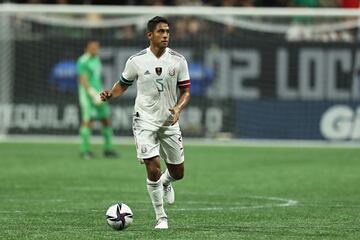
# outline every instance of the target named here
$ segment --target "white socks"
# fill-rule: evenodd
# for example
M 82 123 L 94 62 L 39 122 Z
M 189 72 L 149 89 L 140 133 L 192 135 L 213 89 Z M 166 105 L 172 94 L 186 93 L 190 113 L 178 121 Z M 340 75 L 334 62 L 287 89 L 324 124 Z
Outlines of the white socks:
M 176 180 L 172 177 L 171 177 L 167 169 L 166 169 L 164 173 L 163 173 L 158 181 L 154 182 L 147 179 L 147 189 L 153 205 L 155 212 L 156 216 L 156 220 L 157 219 L 164 217 L 168 217 L 167 216 L 164 210 L 163 197 L 163 185 L 167 186 L 172 182 Z
M 161 175 L 160 180 L 162 185 L 168 186 L 171 182 L 175 181 L 176 180 L 172 177 L 170 175 L 168 171 L 168 169 L 166 169 L 164 173 Z
M 151 180 L 147 179 L 147 189 L 153 205 L 155 212 L 157 221 L 160 218 L 164 217 L 168 217 L 167 216 L 164 210 L 163 197 L 163 188 L 161 180 L 161 177 L 157 182 L 149 181 Z

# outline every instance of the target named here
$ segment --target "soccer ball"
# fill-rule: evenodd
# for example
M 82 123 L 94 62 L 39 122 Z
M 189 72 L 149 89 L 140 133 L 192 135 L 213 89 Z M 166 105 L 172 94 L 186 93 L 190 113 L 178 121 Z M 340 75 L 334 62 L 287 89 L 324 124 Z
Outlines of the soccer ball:
M 109 226 L 116 230 L 123 230 L 129 226 L 133 221 L 133 215 L 132 211 L 129 206 L 123 203 L 119 203 L 109 207 L 106 213 L 106 219 Z

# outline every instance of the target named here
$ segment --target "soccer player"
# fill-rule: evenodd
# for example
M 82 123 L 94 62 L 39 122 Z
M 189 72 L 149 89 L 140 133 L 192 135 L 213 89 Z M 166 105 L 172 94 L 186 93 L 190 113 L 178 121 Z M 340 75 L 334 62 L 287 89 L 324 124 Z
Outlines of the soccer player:
M 102 90 L 102 67 L 100 59 L 97 54 L 99 50 L 99 42 L 92 40 L 87 42 L 85 53 L 77 59 L 77 71 L 79 82 L 79 99 L 81 111 L 82 123 L 80 129 L 80 136 L 81 140 L 80 149 L 81 157 L 85 159 L 89 159 L 93 157 L 93 153 L 90 151 L 90 147 L 91 125 L 93 120 L 101 120 L 102 124 L 102 134 L 104 138 L 104 157 L 118 157 L 117 153 L 113 151 L 112 142 L 112 131 L 110 118 L 110 109 L 108 103 L 101 101 L 99 95 Z
M 121 77 L 111 90 L 103 91 L 100 98 L 104 101 L 121 96 L 136 79 L 137 85 L 137 95 L 134 108 L 133 121 L 133 132 L 136 145 L 137 157 L 141 163 L 145 163 L 147 174 L 147 189 L 155 211 L 156 219 L 155 229 L 168 229 L 167 215 L 164 210 L 164 201 L 171 204 L 175 202 L 175 194 L 171 182 L 182 179 L 184 175 L 184 152 L 181 133 L 178 122 L 180 114 L 190 99 L 190 78 L 186 59 L 181 55 L 168 47 L 170 33 L 167 19 L 157 16 L 148 21 L 147 28 L 147 37 L 150 43 L 149 47 L 132 56 L 128 59 Z M 167 168 L 162 174 L 161 170 L 160 156 L 165 161 Z

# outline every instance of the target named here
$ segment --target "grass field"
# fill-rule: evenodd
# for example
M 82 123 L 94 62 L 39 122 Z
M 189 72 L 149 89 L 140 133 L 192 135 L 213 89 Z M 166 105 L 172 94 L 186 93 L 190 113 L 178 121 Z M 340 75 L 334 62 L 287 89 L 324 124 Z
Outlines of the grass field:
M 175 205 L 166 207 L 169 218 L 170 230 L 154 231 L 154 213 L 145 187 L 145 169 L 136 161 L 134 146 L 130 145 L 116 146 L 122 153 L 121 159 L 106 159 L 101 157 L 101 146 L 95 146 L 95 151 L 99 157 L 88 161 L 78 158 L 78 145 L 72 144 L 0 143 L 0 239 L 208 239 L 360 239 L 360 149 L 292 148 L 186 146 L 186 176 L 182 181 L 174 184 L 177 196 Z M 117 202 L 123 202 L 129 205 L 134 213 L 134 223 L 126 231 L 114 231 L 106 225 L 105 214 L 106 208 Z

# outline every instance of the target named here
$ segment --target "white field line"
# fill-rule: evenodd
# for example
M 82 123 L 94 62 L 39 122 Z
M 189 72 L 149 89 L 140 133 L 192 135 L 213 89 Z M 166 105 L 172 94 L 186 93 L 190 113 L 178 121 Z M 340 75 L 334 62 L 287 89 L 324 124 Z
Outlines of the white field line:
M 256 205 L 244 205 L 239 202 L 230 203 L 216 202 L 208 202 L 208 203 L 201 201 L 190 201 L 181 203 L 181 205 L 191 205 L 191 207 L 187 207 L 173 208 L 167 210 L 170 211 L 219 211 L 234 211 L 246 209 L 260 209 L 264 208 L 285 207 L 289 207 L 296 206 L 299 202 L 296 200 L 288 199 L 276 197 L 256 196 L 246 196 L 246 198 L 259 199 L 266 200 L 274 202 L 272 203 Z M 135 203 L 140 204 L 149 204 L 149 208 L 138 208 L 132 210 L 136 213 L 137 212 L 148 211 L 152 209 L 150 205 L 150 201 L 127 200 L 127 202 Z M 77 213 L 84 210 L 83 209 L 73 210 L 67 210 L 63 210 L 39 211 L 39 213 Z M 18 213 L 19 214 L 29 213 L 33 211 L 16 210 L 14 211 L 5 210 L 0 210 L 0 214 Z M 44 200 L 44 199 L 37 202 L 64 202 L 69 201 L 64 199 L 52 199 Z M 194 207 L 194 205 L 205 205 L 207 204 L 215 205 L 212 207 Z M 89 211 L 94 212 L 104 212 L 104 210 L 94 209 L 89 209 Z M 8 201 L 12 201 L 17 202 L 18 199 L 2 199 Z M 107 202 L 114 204 L 118 201 L 115 200 L 111 200 Z
M 315 140 L 268 140 L 246 139 L 221 139 L 199 138 L 185 138 L 184 141 L 185 146 L 192 146 L 237 147 L 284 147 L 295 148 L 299 147 L 304 148 L 359 148 L 360 141 L 337 141 Z M 25 136 L 27 135 L 0 135 L 0 143 L 47 143 L 60 144 L 58 143 L 67 144 L 79 144 L 79 136 L 69 136 L 37 135 Z M 114 137 L 113 143 L 118 144 L 134 144 L 134 140 L 133 137 Z M 102 144 L 103 140 L 102 136 L 92 136 L 92 143 L 97 144 Z

